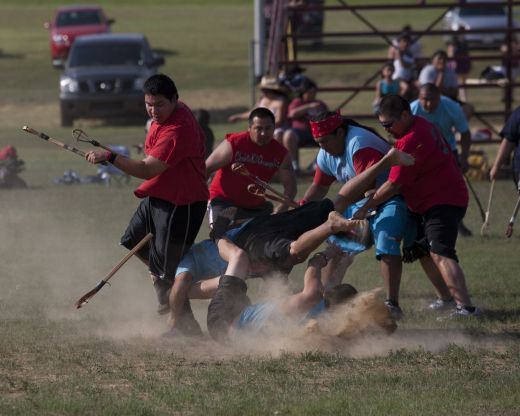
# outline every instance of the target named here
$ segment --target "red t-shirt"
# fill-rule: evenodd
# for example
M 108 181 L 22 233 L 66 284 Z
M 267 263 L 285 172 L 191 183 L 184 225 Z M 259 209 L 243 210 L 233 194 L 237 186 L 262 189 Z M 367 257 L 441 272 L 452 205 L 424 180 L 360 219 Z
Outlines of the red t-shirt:
M 134 192 L 137 197 L 142 198 L 149 196 L 166 200 L 177 205 L 187 205 L 194 202 L 208 200 L 207 182 L 205 170 L 204 147 L 204 134 L 191 111 L 185 104 L 179 101 L 177 107 L 164 124 L 152 123 L 145 142 L 145 153 L 170 165 L 165 171 L 155 177 L 144 181 Z
M 246 208 L 252 208 L 260 205 L 265 201 L 262 197 L 256 196 L 248 192 L 247 187 L 254 182 L 247 177 L 232 171 L 231 165 L 236 162 L 243 163 L 251 174 L 266 182 L 269 182 L 280 166 L 288 152 L 286 148 L 274 139 L 264 146 L 259 146 L 250 139 L 249 132 L 244 132 L 228 134 L 225 139 L 230 143 L 232 150 L 232 159 L 231 163 L 217 170 L 215 176 L 210 185 L 210 199 L 212 200 L 217 197 L 223 198 L 238 206 Z
M 442 205 L 450 205 L 468 207 L 468 191 L 462 175 L 451 150 L 439 131 L 432 123 L 419 116 L 414 116 L 414 121 L 408 133 L 396 141 L 395 147 L 414 156 L 416 160 L 414 165 L 409 167 L 395 166 L 391 168 L 389 176 L 390 181 L 401 186 L 400 192 L 404 197 L 411 211 L 421 214 L 433 206 Z
M 309 122 L 313 115 L 316 115 L 323 111 L 327 111 L 327 107 L 325 103 L 319 100 L 314 100 L 310 102 L 316 102 L 320 104 L 320 108 L 307 111 L 305 115 L 298 117 L 293 117 L 291 120 L 291 127 L 294 128 L 305 131 L 310 131 L 310 127 Z M 296 108 L 309 103 L 304 101 L 300 98 L 294 98 L 289 105 L 288 110 L 289 113 Z

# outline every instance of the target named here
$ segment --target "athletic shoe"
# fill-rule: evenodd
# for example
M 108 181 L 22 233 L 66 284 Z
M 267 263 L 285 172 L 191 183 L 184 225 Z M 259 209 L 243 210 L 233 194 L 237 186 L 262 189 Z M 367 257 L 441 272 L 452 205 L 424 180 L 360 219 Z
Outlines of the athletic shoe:
M 431 309 L 435 311 L 443 311 L 449 309 L 451 309 L 456 306 L 456 304 L 452 297 L 450 300 L 445 300 L 438 298 L 428 306 Z
M 479 308 L 475 307 L 472 307 L 474 311 L 470 311 L 467 307 L 461 305 L 457 305 L 456 309 L 449 316 L 449 318 L 466 318 L 470 317 L 479 318 L 483 315 Z
M 384 303 L 387 308 L 390 312 L 391 316 L 392 314 L 393 319 L 397 321 L 401 319 L 403 315 L 402 309 L 394 301 L 387 299 Z

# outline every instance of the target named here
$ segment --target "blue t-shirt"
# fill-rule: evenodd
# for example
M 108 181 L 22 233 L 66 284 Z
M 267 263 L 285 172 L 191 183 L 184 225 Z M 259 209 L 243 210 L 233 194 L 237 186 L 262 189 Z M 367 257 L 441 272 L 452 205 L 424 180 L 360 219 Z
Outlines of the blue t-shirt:
M 278 325 L 282 328 L 286 322 L 286 317 L 279 311 L 279 302 L 274 302 L 269 302 L 250 305 L 244 309 L 234 325 L 236 329 L 252 331 L 260 331 L 268 326 L 268 325 L 274 328 Z M 314 306 L 300 322 L 300 324 L 305 324 L 310 318 L 315 318 L 326 310 L 324 300 L 322 300 Z
M 353 159 L 356 152 L 365 148 L 372 148 L 384 155 L 391 149 L 390 144 L 380 137 L 369 131 L 363 128 L 355 126 L 349 126 L 345 139 L 345 152 L 340 156 L 334 156 L 320 148 L 317 158 L 317 164 L 322 172 L 330 176 L 335 177 L 337 181 L 344 183 L 356 176 Z M 386 181 L 388 174 L 388 170 L 377 177 L 376 185 L 379 186 Z
M 500 136 L 513 143 L 518 146 L 520 139 L 520 106 L 513 111 L 507 120 L 503 128 L 500 133 Z
M 458 132 L 461 133 L 467 132 L 469 129 L 466 117 L 460 105 L 451 99 L 445 96 L 441 96 L 440 101 L 435 111 L 429 113 L 424 110 L 418 99 L 414 101 L 410 104 L 412 114 L 422 116 L 438 127 L 444 137 L 452 150 L 456 150 L 457 146 L 454 129 Z

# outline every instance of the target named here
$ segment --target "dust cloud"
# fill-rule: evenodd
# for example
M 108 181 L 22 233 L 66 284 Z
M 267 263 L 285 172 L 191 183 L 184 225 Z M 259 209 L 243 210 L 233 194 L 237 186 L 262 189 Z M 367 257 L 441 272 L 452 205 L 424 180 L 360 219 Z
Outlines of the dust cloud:
M 41 205 L 30 218 L 14 210 L 7 210 L 2 216 L 0 224 L 9 238 L 0 239 L 0 255 L 2 259 L 0 302 L 4 319 L 45 319 L 58 322 L 69 321 L 80 327 L 83 334 L 134 343 L 154 342 L 171 349 L 191 360 L 235 358 L 239 355 L 256 356 L 276 356 L 285 352 L 300 353 L 311 351 L 322 351 L 352 357 L 384 356 L 396 350 L 422 350 L 438 352 L 453 344 L 498 349 L 496 340 L 478 339 L 458 330 L 442 329 L 427 330 L 394 328 L 378 291 L 361 293 L 349 304 L 333 312 L 330 316 L 302 325 L 295 323 L 282 327 L 270 334 L 237 336 L 227 345 L 219 345 L 209 338 L 205 324 L 208 301 L 191 301 L 195 316 L 206 334 L 204 338 L 166 338 L 161 336 L 167 329 L 167 316 L 157 316 L 155 294 L 145 266 L 136 258 L 131 258 L 105 286 L 82 309 L 76 309 L 74 304 L 78 298 L 96 286 L 127 252 L 114 236 L 106 236 L 94 221 L 76 221 L 72 224 L 62 220 L 59 215 L 51 215 Z M 254 283 L 250 280 L 250 294 L 255 302 L 276 298 L 280 299 L 293 292 L 295 288 L 258 281 Z

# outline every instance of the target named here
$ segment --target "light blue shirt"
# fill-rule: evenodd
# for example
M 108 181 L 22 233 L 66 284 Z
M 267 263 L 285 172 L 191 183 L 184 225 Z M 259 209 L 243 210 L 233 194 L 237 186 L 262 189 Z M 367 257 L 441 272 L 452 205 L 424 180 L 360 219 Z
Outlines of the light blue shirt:
M 320 149 L 317 158 L 317 164 L 321 171 L 327 175 L 335 177 L 337 181 L 344 183 L 356 176 L 353 159 L 356 152 L 365 148 L 371 148 L 376 150 L 384 155 L 389 151 L 391 147 L 389 143 L 368 130 L 354 126 L 349 126 L 347 134 L 345 137 L 345 152 L 340 156 L 334 156 L 330 154 L 323 149 Z M 377 188 L 386 181 L 389 171 L 386 171 L 379 175 L 376 181 Z M 358 202 L 362 206 L 362 201 Z
M 454 130 L 460 133 L 463 133 L 469 130 L 468 124 L 464 112 L 459 104 L 446 96 L 441 96 L 439 104 L 434 112 L 427 113 L 421 105 L 418 99 L 414 101 L 410 104 L 412 114 L 422 116 L 438 127 L 444 137 L 450 146 L 452 150 L 457 150 L 457 145 Z

